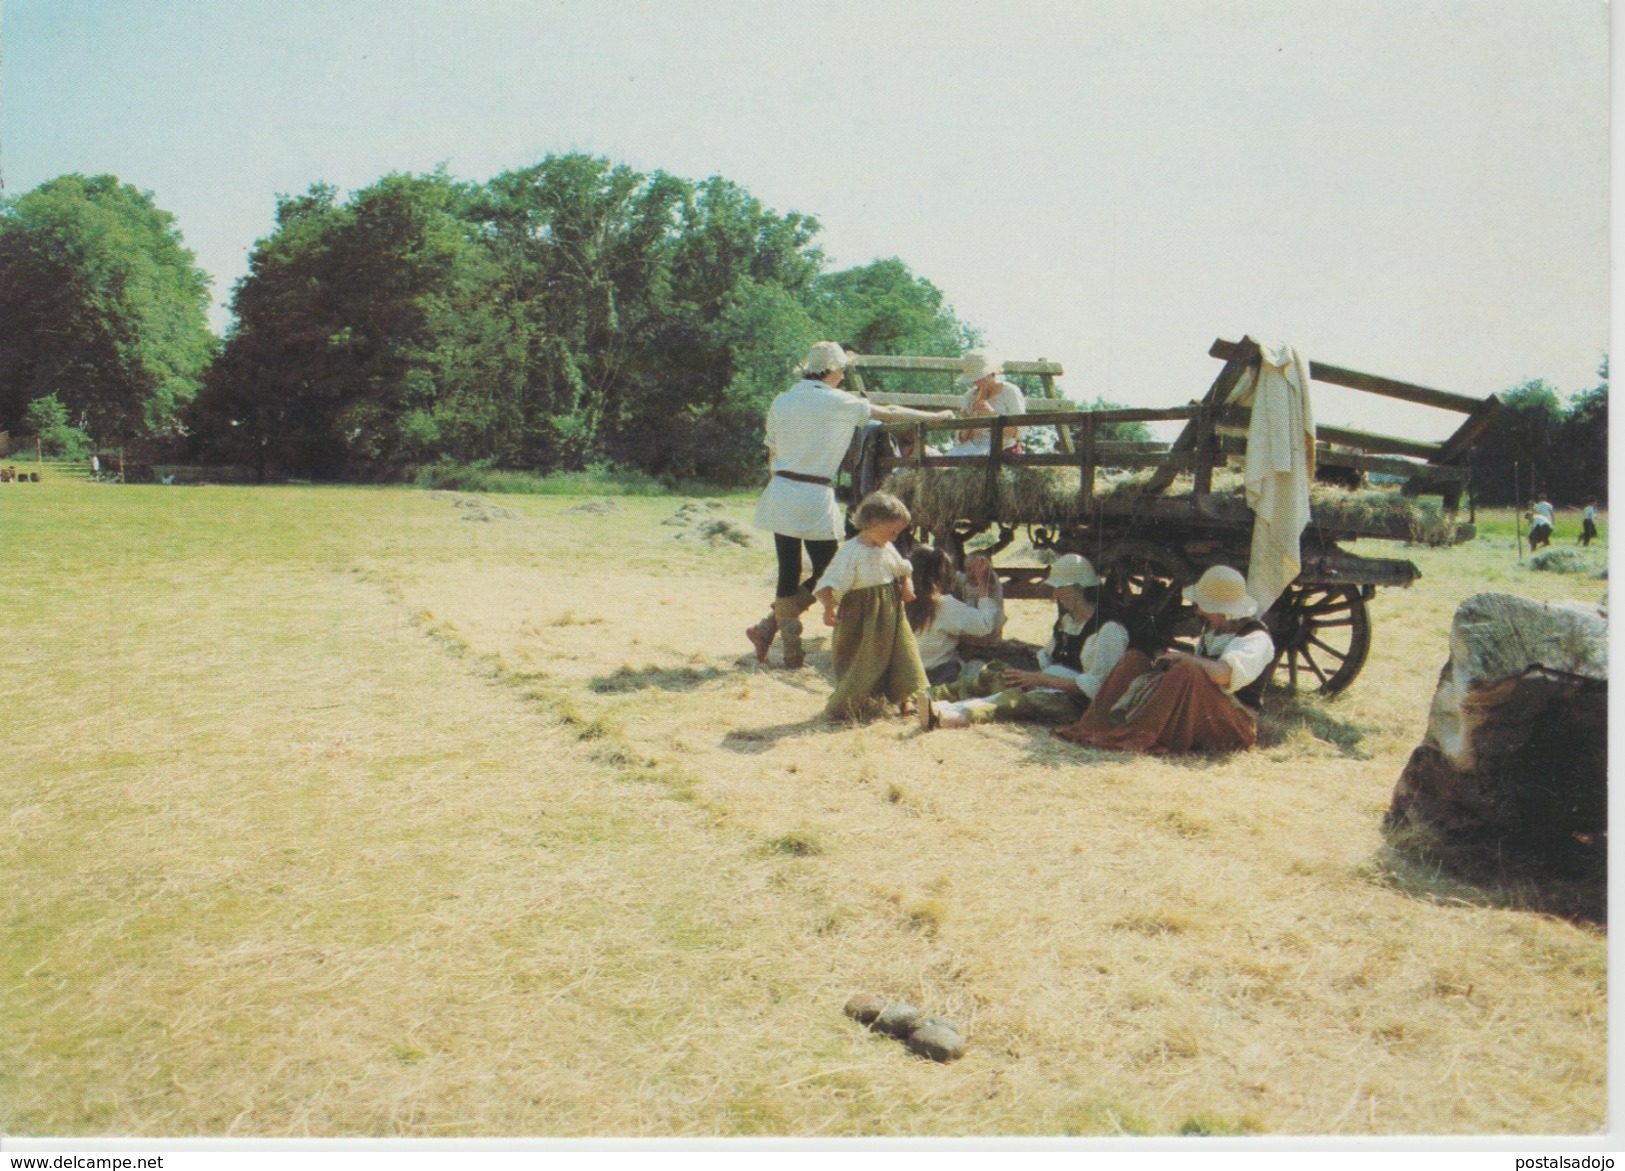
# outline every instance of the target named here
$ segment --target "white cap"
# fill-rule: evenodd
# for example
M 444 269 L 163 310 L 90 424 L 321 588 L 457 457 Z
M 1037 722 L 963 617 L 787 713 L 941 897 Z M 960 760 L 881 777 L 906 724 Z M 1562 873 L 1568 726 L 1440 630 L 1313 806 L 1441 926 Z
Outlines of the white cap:
M 1088 560 L 1077 554 L 1066 554 L 1056 560 L 1051 567 L 1049 575 L 1042 584 L 1054 588 L 1065 586 L 1089 587 L 1100 584 L 1101 580 Z
M 1236 569 L 1218 564 L 1207 569 L 1194 585 L 1184 592 L 1185 601 L 1196 606 L 1199 611 L 1228 618 L 1243 618 L 1255 615 L 1258 609 L 1257 602 L 1248 594 L 1245 579 Z
M 959 386 L 967 386 L 973 384 L 990 375 L 998 375 L 1003 371 L 1002 363 L 988 351 L 977 350 L 968 352 L 962 360 L 962 370 L 956 381 Z
M 801 368 L 803 372 L 818 374 L 846 368 L 850 364 L 851 358 L 841 345 L 832 341 L 819 341 L 811 346 Z

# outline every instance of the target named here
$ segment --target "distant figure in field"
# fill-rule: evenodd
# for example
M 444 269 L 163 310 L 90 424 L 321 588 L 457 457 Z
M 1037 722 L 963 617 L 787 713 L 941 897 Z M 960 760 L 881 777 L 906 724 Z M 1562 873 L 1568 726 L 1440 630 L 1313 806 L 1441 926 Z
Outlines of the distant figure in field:
M 1194 654 L 1169 650 L 1153 660 L 1138 650 L 1129 650 L 1100 688 L 1096 698 L 1076 723 L 1056 734 L 1081 745 L 1107 750 L 1150 753 L 1225 752 L 1251 748 L 1257 739 L 1256 716 L 1275 648 L 1266 626 L 1257 619 L 1257 603 L 1247 594 L 1245 577 L 1229 566 L 1212 566 L 1186 594 L 1205 624 Z
M 822 603 L 824 625 L 834 628 L 831 642 L 836 687 L 826 706 L 826 716 L 834 721 L 858 718 L 875 705 L 890 700 L 906 715 L 913 713 L 913 696 L 926 686 L 926 675 L 905 607 L 916 600 L 912 562 L 900 554 L 892 543 L 911 524 L 910 512 L 899 498 L 884 492 L 874 492 L 862 501 L 852 517 L 859 534 L 842 544 L 816 585 L 815 596 Z
M 1018 387 L 1003 378 L 1001 363 L 985 351 L 973 351 L 965 355 L 957 384 L 969 387 L 960 414 L 968 418 L 1019 415 L 1026 413 L 1025 398 Z M 961 429 L 956 435 L 956 442 L 945 451 L 945 455 L 988 455 L 991 451 L 991 428 Z M 1022 428 L 1012 427 L 1004 431 L 1000 450 L 1017 449 L 1024 432 Z
M 1554 528 L 1553 507 L 1544 493 L 1538 493 L 1529 515 L 1531 523 L 1529 538 L 1529 543 L 1531 552 L 1551 543 Z
M 838 389 L 851 358 L 839 344 L 825 340 L 810 347 L 798 382 L 775 398 L 768 412 L 765 438 L 773 474 L 756 507 L 754 527 L 773 532 L 778 563 L 778 583 L 771 613 L 745 631 L 759 662 L 766 663 L 775 636 L 782 637 L 783 667 L 793 670 L 804 666 L 801 615 L 814 604 L 812 585 L 822 575 L 835 554 L 844 528 L 832 485 L 856 430 L 871 420 L 893 422 L 953 417 L 949 411 L 925 412 L 898 406 L 881 406 Z M 811 559 L 811 577 L 802 579 L 802 545 Z
M 1596 523 L 1598 500 L 1592 497 L 1587 503 L 1583 513 L 1582 522 L 1582 532 L 1578 540 L 1579 544 L 1588 548 L 1591 541 L 1598 538 L 1598 531 Z

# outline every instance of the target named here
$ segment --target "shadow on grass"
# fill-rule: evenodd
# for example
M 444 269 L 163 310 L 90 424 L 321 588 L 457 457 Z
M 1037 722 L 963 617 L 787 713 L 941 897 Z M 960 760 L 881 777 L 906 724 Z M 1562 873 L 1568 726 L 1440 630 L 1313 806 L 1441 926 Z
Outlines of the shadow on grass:
M 1304 732 L 1316 740 L 1333 745 L 1349 758 L 1364 760 L 1371 758 L 1371 753 L 1361 747 L 1366 731 L 1351 722 L 1338 719 L 1325 710 L 1322 701 L 1298 695 L 1289 691 L 1271 691 L 1258 722 L 1258 749 L 1268 749 L 1278 747 L 1292 739 L 1295 733 Z
M 721 743 L 722 747 L 733 752 L 743 754 L 758 754 L 768 752 L 781 740 L 822 732 L 842 730 L 846 725 L 830 723 L 820 711 L 809 718 L 798 722 L 774 725 L 758 728 L 736 729 L 726 734 Z
M 610 674 L 593 678 L 588 684 L 589 689 L 596 694 L 620 694 L 654 688 L 670 692 L 690 691 L 718 678 L 727 677 L 733 672 L 714 667 L 699 669 L 688 667 L 674 667 L 666 668 L 650 666 L 638 670 L 622 667 Z
M 1506 856 L 1486 847 L 1449 847 L 1428 833 L 1409 826 L 1385 826 L 1385 844 L 1359 869 L 1363 877 L 1376 884 L 1428 903 L 1532 912 L 1561 918 L 1582 926 L 1604 928 L 1607 922 L 1606 843 L 1577 843 L 1573 861 L 1561 874 L 1522 858 Z

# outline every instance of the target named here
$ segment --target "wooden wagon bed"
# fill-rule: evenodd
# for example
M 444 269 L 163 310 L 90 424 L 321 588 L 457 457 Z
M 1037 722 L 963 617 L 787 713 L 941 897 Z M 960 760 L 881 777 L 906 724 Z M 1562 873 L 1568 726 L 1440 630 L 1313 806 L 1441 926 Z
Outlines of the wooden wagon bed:
M 1176 407 L 1079 410 L 1055 398 L 1056 362 L 1005 363 L 1006 374 L 1037 376 L 1043 390 L 1029 398 L 1027 415 L 884 425 L 871 429 L 855 442 L 851 488 L 854 498 L 883 485 L 898 491 L 920 517 L 922 534 L 960 558 L 967 542 L 996 527 L 997 535 L 982 551 L 996 557 L 1012 544 L 1017 528 L 1025 528 L 1035 550 L 1088 555 L 1123 601 L 1151 590 L 1169 600 L 1211 564 L 1247 569 L 1253 516 L 1227 468 L 1245 455 L 1250 411 L 1228 401 L 1243 375 L 1262 360 L 1256 341 L 1215 341 L 1208 352 L 1225 363 L 1204 397 Z M 1377 586 L 1408 586 L 1421 572 L 1407 560 L 1355 556 L 1339 543 L 1367 539 L 1452 543 L 1473 536 L 1457 516 L 1467 485 L 1466 455 L 1500 408 L 1495 396 L 1479 399 L 1317 362 L 1309 362 L 1311 380 L 1463 414 L 1467 417 L 1448 439 L 1436 444 L 1335 426 L 1316 428 L 1316 469 L 1358 484 L 1375 472 L 1396 486 L 1358 499 L 1341 489 L 1317 486 L 1301 547 L 1302 572 L 1267 615 L 1293 685 L 1301 673 L 1329 693 L 1346 687 L 1364 662 L 1371 632 L 1365 605 Z M 879 402 L 925 407 L 958 406 L 958 396 L 897 391 L 889 385 L 901 373 L 956 373 L 955 359 L 858 356 L 851 383 Z M 992 455 L 951 456 L 931 454 L 928 444 L 963 429 L 988 429 Z M 1180 422 L 1185 426 L 1173 442 L 1129 442 L 1104 437 L 1110 424 Z M 1039 596 L 1044 566 L 997 565 L 1009 597 Z M 1032 450 L 1005 451 L 1004 434 L 1016 425 L 1025 429 Z

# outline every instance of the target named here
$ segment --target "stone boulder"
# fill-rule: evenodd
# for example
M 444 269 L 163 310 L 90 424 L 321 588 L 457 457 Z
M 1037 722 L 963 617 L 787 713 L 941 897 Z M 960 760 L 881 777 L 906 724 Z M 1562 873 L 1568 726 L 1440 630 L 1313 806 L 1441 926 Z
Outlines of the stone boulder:
M 1481 847 L 1566 868 L 1581 854 L 1601 855 L 1606 826 L 1607 729 L 1607 622 L 1601 609 L 1573 604 L 1544 603 L 1505 593 L 1479 593 L 1462 602 L 1452 622 L 1449 660 L 1442 669 L 1431 707 L 1427 731 L 1396 784 L 1387 820 L 1389 827 L 1416 827 L 1444 846 Z

